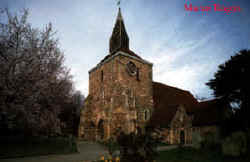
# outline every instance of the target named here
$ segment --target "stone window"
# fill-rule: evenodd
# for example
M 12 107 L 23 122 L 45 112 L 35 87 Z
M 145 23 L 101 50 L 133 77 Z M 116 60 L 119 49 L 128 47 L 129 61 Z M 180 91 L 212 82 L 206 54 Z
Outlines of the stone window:
M 144 120 L 147 121 L 148 115 L 147 110 L 145 110 L 144 113 Z
M 103 101 L 105 97 L 105 93 L 103 89 L 102 91 L 102 97 Z
M 150 71 L 149 73 L 149 77 L 152 81 L 152 71 Z
M 104 138 L 104 121 L 101 119 L 98 124 L 98 132 L 101 140 L 102 139 Z
M 145 111 L 144 109 L 144 120 L 146 121 L 150 119 L 150 112 L 147 108 Z
M 128 109 L 129 105 L 129 98 L 128 94 L 125 93 L 125 107 L 127 107 Z
M 138 67 L 137 70 L 136 76 L 138 82 L 139 80 L 140 82 L 140 72 Z
M 139 121 L 143 121 L 144 119 L 144 111 L 143 110 L 139 110 L 141 111 L 137 112 L 137 118 Z
M 133 62 L 129 61 L 127 64 L 127 68 L 128 72 L 131 76 L 135 76 L 137 72 L 138 68 L 136 66 Z

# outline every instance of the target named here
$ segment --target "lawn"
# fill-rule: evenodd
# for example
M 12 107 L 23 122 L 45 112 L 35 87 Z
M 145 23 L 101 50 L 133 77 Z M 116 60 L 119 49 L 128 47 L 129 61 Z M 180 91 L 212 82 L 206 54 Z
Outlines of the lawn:
M 221 155 L 221 153 L 214 151 L 196 150 L 192 148 L 178 148 L 174 149 L 165 151 L 160 151 L 159 153 L 159 157 L 157 158 L 157 162 L 250 162 L 250 155 L 246 156 L 248 157 L 240 158 L 235 158 L 225 157 Z

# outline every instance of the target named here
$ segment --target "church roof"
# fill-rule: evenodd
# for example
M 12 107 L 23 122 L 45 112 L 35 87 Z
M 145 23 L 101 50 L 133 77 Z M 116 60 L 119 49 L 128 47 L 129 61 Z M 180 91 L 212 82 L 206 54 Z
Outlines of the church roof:
M 225 109 L 225 106 L 223 106 L 219 99 L 215 99 L 211 100 L 205 101 L 198 103 L 196 111 L 194 115 L 193 124 L 195 126 L 209 125 L 218 124 L 219 122 L 223 117 L 223 113 Z
M 117 56 L 120 55 L 127 57 L 129 57 L 143 63 L 148 64 L 152 66 L 153 64 L 150 62 L 144 59 L 143 59 L 132 51 L 128 49 L 120 49 L 117 51 L 113 52 L 113 53 L 108 55 L 104 57 L 105 58 L 101 60 L 99 64 L 98 64 L 93 68 L 90 70 L 89 69 L 89 73 L 90 73 L 95 70 L 99 67 L 103 65 L 106 61 L 107 62 Z
M 170 123 L 174 116 L 179 105 L 183 105 L 188 113 L 192 113 L 194 112 L 194 108 L 198 103 L 198 102 L 189 91 L 182 90 L 177 88 L 166 85 L 161 83 L 155 82 L 153 82 L 153 94 L 154 106 L 154 110 L 153 114 L 151 118 L 150 125 L 159 126 L 163 126 L 167 127 Z
M 218 124 L 222 116 L 223 108 L 223 107 L 220 102 L 216 99 L 202 102 L 198 102 L 189 91 L 182 90 L 177 88 L 166 85 L 161 83 L 153 82 L 153 93 L 154 107 L 154 111 L 149 124 L 155 126 L 159 126 L 168 127 L 175 114 L 177 109 L 179 105 L 183 105 L 188 115 L 193 115 L 193 120 L 192 124 L 195 126 L 209 125 L 214 124 Z
M 126 53 L 139 59 L 143 59 L 142 58 L 132 51 L 128 49 L 122 48 L 121 49 L 114 51 L 112 52 L 114 53 L 111 53 L 108 55 L 104 57 L 105 58 L 101 60 L 101 63 L 113 56 L 115 54 L 117 53 L 115 52 L 121 51 Z
M 187 91 L 177 88 L 166 85 L 161 83 L 155 82 L 153 82 L 153 95 L 154 103 L 156 108 L 168 105 L 177 105 L 181 104 L 186 107 L 186 111 L 189 113 L 193 112 L 194 104 L 195 106 L 198 102 L 189 91 Z

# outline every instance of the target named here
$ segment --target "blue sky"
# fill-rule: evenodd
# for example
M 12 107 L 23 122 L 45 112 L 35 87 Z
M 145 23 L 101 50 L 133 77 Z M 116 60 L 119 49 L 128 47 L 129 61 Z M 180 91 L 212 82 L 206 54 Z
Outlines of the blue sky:
M 121 3 L 122 12 L 128 34 L 130 38 L 130 48 L 144 59 L 154 63 L 153 70 L 153 80 L 190 91 L 195 96 L 211 98 L 213 93 L 205 84 L 208 80 L 212 78 L 217 69 L 218 65 L 226 61 L 239 50 L 246 48 L 250 48 L 250 0 L 146 0 L 123 0 Z M 84 95 L 88 95 L 88 71 L 98 63 L 103 58 L 108 54 L 108 45 L 117 14 L 118 9 L 116 5 L 116 0 L 0 0 L 0 8 L 8 8 L 14 12 L 19 11 L 23 8 L 28 8 L 30 12 L 29 20 L 34 27 L 42 28 L 50 22 L 57 31 L 57 36 L 60 41 L 60 45 L 64 52 L 66 57 L 66 64 L 71 70 L 72 75 L 74 76 L 75 88 L 81 91 Z M 225 6 L 241 6 L 241 12 L 229 13 L 210 11 L 212 12 L 193 12 L 185 11 L 184 4 L 186 3 L 195 6 L 211 6 L 215 3 Z

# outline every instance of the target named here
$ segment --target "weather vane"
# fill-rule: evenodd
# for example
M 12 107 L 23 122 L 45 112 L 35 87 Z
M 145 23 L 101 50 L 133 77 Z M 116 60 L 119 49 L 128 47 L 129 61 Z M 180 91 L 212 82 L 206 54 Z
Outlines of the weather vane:
M 120 9 L 121 0 L 118 0 L 117 3 L 117 7 L 118 5 Z

